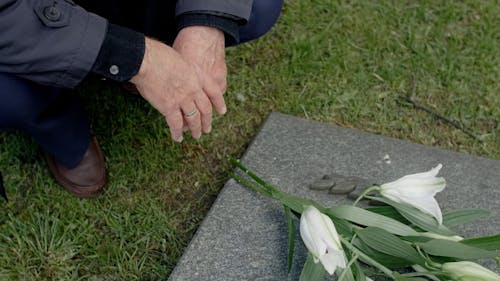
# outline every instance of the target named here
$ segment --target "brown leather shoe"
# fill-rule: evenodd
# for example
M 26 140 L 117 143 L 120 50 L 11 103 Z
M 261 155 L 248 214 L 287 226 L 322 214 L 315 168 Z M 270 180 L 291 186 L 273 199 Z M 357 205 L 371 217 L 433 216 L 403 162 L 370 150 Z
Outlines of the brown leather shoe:
M 94 197 L 98 195 L 104 188 L 107 182 L 104 157 L 99 145 L 95 137 L 91 137 L 89 146 L 82 160 L 75 168 L 69 169 L 64 166 L 51 156 L 45 153 L 45 157 L 47 161 L 49 168 L 57 183 L 74 195 L 81 198 Z

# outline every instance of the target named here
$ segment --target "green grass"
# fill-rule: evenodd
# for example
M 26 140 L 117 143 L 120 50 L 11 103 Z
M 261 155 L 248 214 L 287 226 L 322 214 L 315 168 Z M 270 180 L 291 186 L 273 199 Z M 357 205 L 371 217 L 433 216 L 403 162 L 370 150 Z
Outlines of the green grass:
M 77 200 L 58 187 L 50 177 L 36 144 L 20 133 L 0 133 L 0 169 L 4 175 L 11 201 L 0 206 L 0 280 L 165 280 L 225 181 L 228 155 L 240 156 L 269 112 L 276 111 L 442 148 L 500 160 L 500 7 L 498 1 L 374 1 L 289 0 L 286 4 L 282 17 L 270 33 L 256 42 L 228 50 L 229 86 L 227 97 L 229 112 L 224 116 L 215 118 L 213 132 L 198 141 L 188 138 L 181 146 L 172 142 L 162 117 L 140 98 L 123 92 L 119 87 L 88 81 L 80 90 L 91 113 L 93 128 L 106 154 L 110 182 L 105 194 L 94 200 Z M 408 94 L 415 84 L 414 100 L 460 123 L 478 135 L 476 139 L 400 101 L 397 96 Z

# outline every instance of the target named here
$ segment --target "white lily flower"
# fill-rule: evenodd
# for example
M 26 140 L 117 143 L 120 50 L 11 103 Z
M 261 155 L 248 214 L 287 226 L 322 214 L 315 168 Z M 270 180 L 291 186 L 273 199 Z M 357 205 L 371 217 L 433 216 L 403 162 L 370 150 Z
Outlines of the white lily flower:
M 434 196 L 445 188 L 446 182 L 444 178 L 440 177 L 436 177 L 439 171 L 443 167 L 440 163 L 438 166 L 426 172 L 407 175 L 395 181 L 384 184 L 380 186 L 380 191 L 381 195 L 399 203 L 406 203 L 411 205 L 422 211 L 427 213 L 435 217 L 439 224 L 442 224 L 442 212 Z
M 448 273 L 450 277 L 454 280 L 461 281 L 500 281 L 500 276 L 494 272 L 487 269 L 476 263 L 467 261 L 461 261 L 459 262 L 452 262 L 444 263 L 441 268 L 444 272 Z
M 332 221 L 329 217 L 321 213 L 319 210 L 312 206 L 308 206 L 302 214 L 300 220 L 300 233 L 306 247 L 313 256 L 315 264 L 320 261 L 327 272 L 331 275 L 333 275 L 337 267 L 344 268 L 346 267 L 346 258 L 341 246 L 340 240 L 338 234 Z

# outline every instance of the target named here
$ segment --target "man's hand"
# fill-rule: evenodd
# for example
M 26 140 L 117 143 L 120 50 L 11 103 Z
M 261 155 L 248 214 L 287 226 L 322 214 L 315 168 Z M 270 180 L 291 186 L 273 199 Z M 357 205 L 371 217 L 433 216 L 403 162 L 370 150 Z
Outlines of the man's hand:
M 170 129 L 172 137 L 175 141 L 182 142 L 183 128 L 187 126 L 194 138 L 200 138 L 202 130 L 208 133 L 211 129 L 212 113 L 212 106 L 210 100 L 204 92 L 204 88 L 201 83 L 193 67 L 187 63 L 177 52 L 170 47 L 158 41 L 146 37 L 146 48 L 143 60 L 138 74 L 131 79 L 143 97 L 155 108 L 164 115 Z
M 226 90 L 226 80 L 227 70 L 225 60 L 225 42 L 224 33 L 216 28 L 203 26 L 190 26 L 182 29 L 177 36 L 174 42 L 173 47 L 182 57 L 186 62 L 194 67 L 195 71 L 202 86 L 204 92 L 210 100 L 216 111 L 220 114 L 224 114 L 227 111 L 223 96 Z

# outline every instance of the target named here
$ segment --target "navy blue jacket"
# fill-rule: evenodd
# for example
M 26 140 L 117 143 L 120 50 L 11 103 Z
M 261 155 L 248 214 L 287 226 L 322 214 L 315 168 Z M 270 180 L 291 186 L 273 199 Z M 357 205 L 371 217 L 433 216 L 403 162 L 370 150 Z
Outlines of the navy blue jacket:
M 0 72 L 9 73 L 43 84 L 61 87 L 74 87 L 89 73 L 95 61 L 105 37 L 108 24 L 106 19 L 85 10 L 77 5 L 71 0 L 0 0 Z M 176 15 L 200 11 L 208 12 L 216 15 L 221 14 L 230 15 L 237 19 L 249 20 L 252 4 L 252 0 L 177 0 Z

